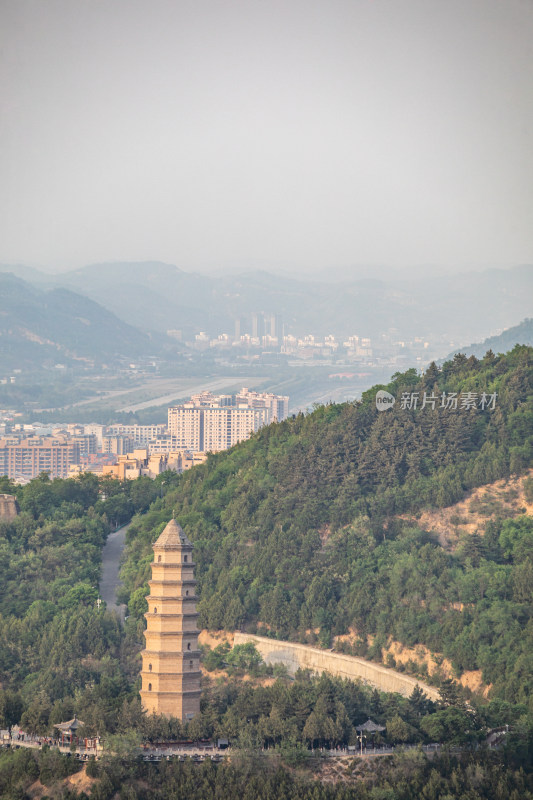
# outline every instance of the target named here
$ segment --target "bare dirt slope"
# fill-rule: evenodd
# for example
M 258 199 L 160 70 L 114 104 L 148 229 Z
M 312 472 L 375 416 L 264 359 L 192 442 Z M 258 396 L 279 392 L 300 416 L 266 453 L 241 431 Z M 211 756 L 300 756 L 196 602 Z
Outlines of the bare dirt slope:
M 445 508 L 432 511 L 425 511 L 413 521 L 418 527 L 438 533 L 440 545 L 452 551 L 463 534 L 484 533 L 486 523 L 496 517 L 514 518 L 523 514 L 533 515 L 533 502 L 527 499 L 524 483 L 533 476 L 532 469 L 526 475 L 498 481 L 471 491 L 464 500 Z
M 88 776 L 86 772 L 86 764 L 84 764 L 79 772 L 73 774 L 63 780 L 54 780 L 50 786 L 43 785 L 40 780 L 35 781 L 27 790 L 26 796 L 34 800 L 40 800 L 44 797 L 48 797 L 52 795 L 54 797 L 59 796 L 55 791 L 63 793 L 66 790 L 73 790 L 79 793 L 84 792 L 90 796 L 92 786 L 97 780 Z M 52 794 L 49 790 L 52 789 Z

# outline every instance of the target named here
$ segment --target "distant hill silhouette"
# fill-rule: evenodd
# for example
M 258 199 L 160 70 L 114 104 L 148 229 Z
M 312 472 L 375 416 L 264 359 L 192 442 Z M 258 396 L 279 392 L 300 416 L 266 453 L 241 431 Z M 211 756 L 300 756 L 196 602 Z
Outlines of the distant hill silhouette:
M 90 359 L 99 362 L 115 362 L 121 357 L 136 358 L 156 352 L 160 349 L 162 339 L 152 337 L 121 320 L 108 310 L 86 297 L 64 288 L 44 289 L 31 285 L 9 273 L 0 273 L 0 364 L 3 369 L 15 367 L 41 367 L 45 362 L 71 364 L 80 359 Z
M 176 327 L 190 333 L 205 330 L 212 335 L 222 332 L 233 333 L 236 319 L 258 311 L 282 315 L 287 331 L 299 335 L 311 332 L 320 335 L 334 333 L 340 337 L 353 334 L 376 337 L 392 329 L 399 338 L 448 336 L 459 341 L 480 339 L 480 332 L 508 327 L 531 313 L 531 297 L 533 293 L 533 265 L 526 265 L 506 270 L 497 269 L 453 275 L 402 280 L 382 279 L 379 273 L 375 278 L 332 282 L 289 278 L 263 271 L 212 277 L 182 270 L 173 265 L 153 261 L 95 264 L 62 274 L 50 275 L 18 265 L 15 269 L 20 276 L 46 286 L 61 286 L 89 297 L 127 322 L 134 320 L 145 329 L 163 332 Z M 0 271 L 14 268 L 0 266 Z
M 495 354 L 507 352 L 512 349 L 515 344 L 533 345 L 533 318 L 526 318 L 519 324 L 505 330 L 499 335 L 490 337 L 486 339 L 481 343 L 476 343 L 463 347 L 458 348 L 450 353 L 443 361 L 452 359 L 456 353 L 463 353 L 468 356 L 473 355 L 479 358 L 483 357 L 488 350 L 492 350 Z

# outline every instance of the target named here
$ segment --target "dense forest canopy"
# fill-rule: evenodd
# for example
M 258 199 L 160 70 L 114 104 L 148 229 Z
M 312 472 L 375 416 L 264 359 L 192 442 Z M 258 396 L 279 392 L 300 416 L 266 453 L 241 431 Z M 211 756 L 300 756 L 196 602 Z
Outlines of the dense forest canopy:
M 146 478 L 124 483 L 111 479 L 99 480 L 89 473 L 75 479 L 51 480 L 44 474 L 25 486 L 15 486 L 6 478 L 0 479 L 0 491 L 17 495 L 20 513 L 14 520 L 0 522 L 0 725 L 10 725 L 21 722 L 30 730 L 46 731 L 49 724 L 72 718 L 75 708 L 86 711 L 87 722 L 104 731 L 135 676 L 127 654 L 134 651 L 138 637 L 136 630 L 124 635 L 116 616 L 96 606 L 102 547 L 111 528 L 146 509 L 160 490 L 158 484 Z
M 111 528 L 137 511 L 141 512 L 151 504 L 161 508 L 161 495 L 179 480 L 176 475 L 165 475 L 155 482 L 145 478 L 123 483 L 86 474 L 74 479 L 52 481 L 45 474 L 25 486 L 15 486 L 5 479 L 0 482 L 0 491 L 17 494 L 20 512 L 16 518 L 0 523 L 1 578 L 0 587 L 0 727 L 20 723 L 28 733 L 51 734 L 54 724 L 76 715 L 84 721 L 86 734 L 129 736 L 131 741 L 229 736 L 236 742 L 275 746 L 287 739 L 302 746 L 349 743 L 355 741 L 355 727 L 371 714 L 384 724 L 390 723 L 389 740 L 427 742 L 444 722 L 443 738 L 454 742 L 458 734 L 447 721 L 450 714 L 462 714 L 462 729 L 471 729 L 474 738 L 481 734 L 483 718 L 473 718 L 451 697 L 450 708 L 438 708 L 415 693 L 410 702 L 395 696 L 381 695 L 346 681 L 303 676 L 292 686 L 284 674 L 271 686 L 254 688 L 233 678 L 220 684 L 205 683 L 201 714 L 185 727 L 179 721 L 147 716 L 142 712 L 138 690 L 143 624 L 132 616 L 122 628 L 116 615 L 97 606 L 102 547 Z M 229 664 L 237 677 L 247 671 L 256 676 L 271 675 L 252 646 L 244 645 L 231 651 L 205 653 L 208 670 Z M 509 718 L 519 719 L 525 710 L 518 705 L 508 711 Z M 432 728 L 421 725 L 428 714 L 435 720 Z
M 415 517 L 422 509 L 449 506 L 474 487 L 524 472 L 531 466 L 533 451 L 533 350 L 519 345 L 506 355 L 487 354 L 481 361 L 459 355 L 440 369 L 433 365 L 420 377 L 414 369 L 394 376 L 391 384 L 367 391 L 360 402 L 323 406 L 266 428 L 232 450 L 210 456 L 206 464 L 179 478 L 175 487 L 130 529 L 123 598 L 137 618 L 144 612 L 153 541 L 173 513 L 194 543 L 200 594 L 200 626 L 212 629 L 243 627 L 283 638 L 314 642 L 316 629 L 320 643 L 329 647 L 334 636 L 355 628 L 359 635 L 356 653 L 378 657 L 388 635 L 407 645 L 421 643 L 449 657 L 457 671 L 482 669 L 485 682 L 493 685 L 493 694 L 513 702 L 530 702 L 533 680 L 530 658 L 532 643 L 533 525 L 530 517 L 491 520 L 482 536 L 472 536 L 453 552 L 445 551 L 431 533 L 418 529 Z M 378 412 L 374 394 L 381 387 L 398 399 L 392 409 Z M 418 397 L 417 408 L 402 408 L 401 397 Z M 483 395 L 493 396 L 492 407 L 479 407 Z M 461 407 L 463 397 L 475 398 L 474 407 Z M 423 407 L 424 393 L 439 400 Z M 444 395 L 452 408 L 440 407 Z M 368 634 L 376 637 L 368 652 Z
M 233 757 L 231 762 L 216 765 L 209 761 L 197 765 L 188 759 L 184 764 L 175 760 L 152 764 L 116 758 L 90 764 L 87 770 L 91 779 L 90 800 L 110 800 L 118 797 L 122 800 L 255 800 L 532 800 L 533 788 L 530 777 L 521 769 L 508 766 L 503 770 L 497 753 L 461 754 L 445 753 L 430 760 L 417 750 L 375 760 L 369 765 L 353 762 L 329 772 L 327 783 L 312 779 L 292 764 L 290 770 L 283 765 L 284 752 L 277 758 L 261 758 L 254 754 L 243 753 Z M 42 753 L 20 750 L 14 753 L 0 753 L 0 793 L 5 800 L 25 800 L 32 795 L 25 793 L 37 778 L 50 789 L 48 797 L 60 800 L 88 800 L 88 794 L 66 786 L 58 782 L 80 768 L 76 763 L 52 751 Z M 327 765 L 317 762 L 318 768 L 326 771 Z M 332 772 L 338 782 L 332 783 Z

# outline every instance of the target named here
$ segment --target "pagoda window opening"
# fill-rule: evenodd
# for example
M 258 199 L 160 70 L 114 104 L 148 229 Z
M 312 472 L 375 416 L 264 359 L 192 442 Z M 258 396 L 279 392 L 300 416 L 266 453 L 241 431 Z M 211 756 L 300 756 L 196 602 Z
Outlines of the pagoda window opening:
M 152 691 L 152 685 L 150 682 L 148 685 L 148 691 Z
M 157 614 L 157 607 L 154 607 L 154 614 Z
M 190 650 L 191 648 L 191 644 L 189 641 L 187 644 L 187 650 Z
M 184 555 L 184 563 L 187 563 L 188 561 L 188 556 L 186 555 Z
M 152 664 L 149 664 L 148 667 L 150 673 L 152 670 Z

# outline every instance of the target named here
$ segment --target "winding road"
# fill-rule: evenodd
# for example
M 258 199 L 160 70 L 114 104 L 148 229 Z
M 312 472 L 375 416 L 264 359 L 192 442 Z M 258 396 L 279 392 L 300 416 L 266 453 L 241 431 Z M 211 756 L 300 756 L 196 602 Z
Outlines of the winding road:
M 99 586 L 100 598 L 105 601 L 108 610 L 116 611 L 121 621 L 124 622 L 127 606 L 124 604 L 117 604 L 116 599 L 116 593 L 117 589 L 120 585 L 119 572 L 121 564 L 121 558 L 125 543 L 126 533 L 131 523 L 128 523 L 117 530 L 109 534 L 105 545 L 102 552 L 102 574 Z

